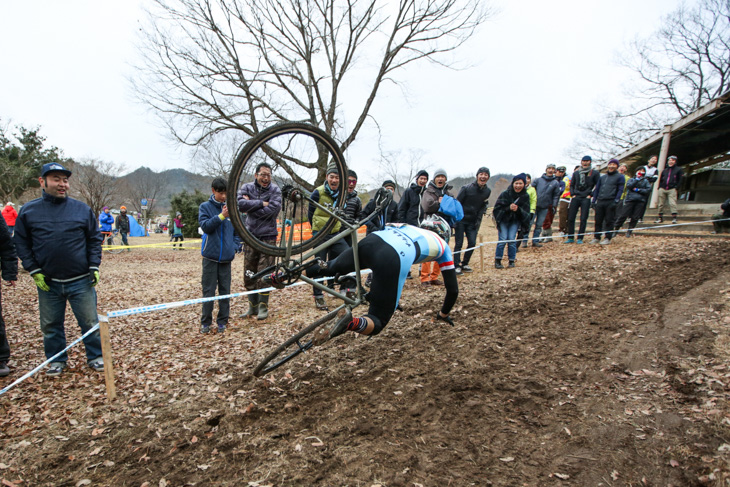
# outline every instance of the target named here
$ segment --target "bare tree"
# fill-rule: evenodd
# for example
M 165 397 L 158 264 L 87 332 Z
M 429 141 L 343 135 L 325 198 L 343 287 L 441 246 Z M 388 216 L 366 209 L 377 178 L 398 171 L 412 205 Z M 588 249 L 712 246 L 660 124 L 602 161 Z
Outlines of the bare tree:
M 131 206 L 137 213 L 142 213 L 141 200 L 146 198 L 147 202 L 147 214 L 152 215 L 155 207 L 162 194 L 165 184 L 164 176 L 151 170 L 150 168 L 143 167 L 126 177 L 123 193 L 125 196 L 131 198 Z
M 227 176 L 230 172 L 233 161 L 242 143 L 243 138 L 238 133 L 231 131 L 227 131 L 207 138 L 198 145 L 193 154 L 193 169 L 197 172 L 204 174 L 212 178 L 220 176 Z
M 123 165 L 96 159 L 85 159 L 73 165 L 73 176 L 71 187 L 72 194 L 91 207 L 95 214 L 99 215 L 104 206 L 111 206 L 118 194 L 118 177 L 123 169 Z
M 133 80 L 140 97 L 160 114 L 175 140 L 194 147 L 219 133 L 232 129 L 240 132 L 245 140 L 274 123 L 290 120 L 309 121 L 340 141 L 343 152 L 353 143 L 368 117 L 379 90 L 386 81 L 397 84 L 396 73 L 413 62 L 427 60 L 448 66 L 443 54 L 452 52 L 469 39 L 490 13 L 483 0 L 317 0 L 157 0 L 140 46 L 144 60 L 140 68 L 142 75 Z M 353 121 L 346 119 L 341 96 L 347 89 L 361 93 L 360 107 L 348 105 L 347 112 L 356 114 Z M 317 182 L 298 181 L 310 190 L 323 180 L 328 154 L 321 152 L 316 164 Z M 280 158 L 278 162 L 297 181 L 297 165 L 305 163 Z
M 428 170 L 430 167 L 423 162 L 425 151 L 418 149 L 409 149 L 405 151 L 395 151 L 385 152 L 381 153 L 380 170 L 381 179 L 390 179 L 396 183 L 396 194 L 399 199 L 402 195 L 403 191 L 407 190 L 414 179 L 418 171 L 423 170 Z
M 692 8 L 683 4 L 674 12 L 664 18 L 659 29 L 647 37 L 635 39 L 621 56 L 621 64 L 635 73 L 636 81 L 625 89 L 625 99 L 630 101 L 619 107 L 602 107 L 600 116 L 593 121 L 581 125 L 583 136 L 576 143 L 573 153 L 577 155 L 589 150 L 610 157 L 634 145 L 659 130 L 663 126 L 694 111 L 730 89 L 730 0 L 699 0 Z

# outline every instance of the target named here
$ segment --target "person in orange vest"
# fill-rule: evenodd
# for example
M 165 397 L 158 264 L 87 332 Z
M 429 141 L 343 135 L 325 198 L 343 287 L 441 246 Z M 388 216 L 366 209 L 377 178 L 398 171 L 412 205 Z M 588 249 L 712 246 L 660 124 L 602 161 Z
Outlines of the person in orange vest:
M 16 221 L 18 214 L 14 207 L 14 203 L 8 201 L 6 205 L 2 211 L 2 215 L 9 229 L 11 235 L 13 235 Z

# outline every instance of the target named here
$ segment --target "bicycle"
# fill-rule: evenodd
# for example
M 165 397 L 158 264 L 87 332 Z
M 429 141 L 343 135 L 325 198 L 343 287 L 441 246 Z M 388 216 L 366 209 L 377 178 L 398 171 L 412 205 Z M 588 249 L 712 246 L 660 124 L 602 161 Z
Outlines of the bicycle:
M 116 231 L 110 232 L 100 232 L 105 237 L 102 243 L 104 251 L 114 254 L 122 253 L 123 249 L 114 242 L 114 236 L 119 232 L 115 230 Z
M 265 277 L 264 282 L 280 289 L 301 280 L 342 301 L 341 305 L 303 328 L 265 357 L 253 371 L 254 376 L 260 377 L 274 370 L 314 346 L 314 338 L 320 327 L 332 321 L 342 313 L 349 312 L 366 301 L 358 255 L 358 228 L 372 218 L 389 203 L 389 192 L 381 193 L 381 201 L 372 213 L 357 223 L 348 223 L 344 213 L 344 198 L 340 198 L 331 206 L 324 206 L 311 199 L 311 193 L 323 179 L 325 163 L 334 164 L 340 175 L 347 175 L 347 169 L 341 150 L 334 140 L 322 130 L 307 123 L 285 122 L 266 129 L 250 139 L 238 153 L 229 176 L 228 201 L 237 201 L 237 194 L 245 179 L 251 180 L 254 167 L 263 161 L 272 165 L 272 181 L 282 189 L 281 229 L 274 244 L 259 240 L 246 227 L 236 205 L 229 206 L 231 220 L 238 234 L 247 245 L 276 259 L 273 265 L 251 276 L 254 280 Z M 312 265 L 323 265 L 314 255 L 348 236 L 352 238 L 355 266 L 354 277 L 355 287 L 344 294 L 306 276 L 304 272 Z M 323 228 L 315 233 L 308 233 L 306 226 L 308 205 L 313 205 L 328 214 L 329 218 Z M 338 189 L 343 195 L 346 190 L 346 178 L 341 176 Z M 340 222 L 340 231 L 334 235 L 329 232 Z

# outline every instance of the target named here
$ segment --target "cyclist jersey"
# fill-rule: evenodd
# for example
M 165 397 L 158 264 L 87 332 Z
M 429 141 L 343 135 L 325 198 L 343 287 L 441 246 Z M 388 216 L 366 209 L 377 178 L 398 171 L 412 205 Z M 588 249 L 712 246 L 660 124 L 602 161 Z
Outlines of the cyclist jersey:
M 454 269 L 452 252 L 444 240 L 434 232 L 410 225 L 401 223 L 389 223 L 384 230 L 376 232 L 380 237 L 400 254 L 403 260 L 405 251 L 413 245 L 414 253 L 406 252 L 412 255 L 413 261 L 405 262 L 409 267 L 414 264 L 432 261 L 436 261 L 442 270 Z

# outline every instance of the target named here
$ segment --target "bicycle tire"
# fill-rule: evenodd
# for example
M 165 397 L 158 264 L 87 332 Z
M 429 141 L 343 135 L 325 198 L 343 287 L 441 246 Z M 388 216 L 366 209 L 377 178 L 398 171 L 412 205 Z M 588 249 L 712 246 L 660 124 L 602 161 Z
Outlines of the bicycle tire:
M 265 129 L 253 137 L 239 150 L 229 175 L 229 187 L 227 193 L 227 201 L 236 203 L 229 206 L 230 217 L 235 229 L 244 242 L 252 248 L 266 255 L 281 257 L 287 255 L 287 249 L 279 242 L 272 244 L 258 239 L 246 228 L 237 206 L 237 193 L 242 185 L 241 179 L 246 169 L 250 169 L 257 164 L 253 159 L 258 152 L 265 145 L 278 137 L 290 135 L 303 135 L 311 137 L 317 143 L 321 144 L 328 152 L 330 164 L 335 163 L 341 177 L 339 190 L 342 195 L 346 191 L 347 169 L 343 155 L 337 143 L 325 132 L 317 127 L 307 123 L 297 122 L 284 122 Z M 302 253 L 320 244 L 330 236 L 330 232 L 337 222 L 337 218 L 331 217 L 320 231 L 316 235 L 292 245 L 291 254 L 297 254 Z M 339 198 L 334 209 L 343 209 L 346 198 Z M 282 221 L 286 221 L 286 215 L 283 215 Z M 282 231 L 280 235 L 284 236 L 286 232 Z
M 114 241 L 114 236 L 111 236 L 106 239 L 107 247 L 113 247 L 117 245 Z M 124 250 L 121 248 L 107 248 L 106 251 L 113 254 L 117 254 L 122 252 Z
M 301 353 L 307 351 L 312 345 L 311 339 L 303 345 L 299 344 L 300 340 L 304 337 L 313 333 L 319 327 L 335 318 L 339 310 L 339 308 L 328 313 L 328 314 L 309 325 L 278 347 L 261 362 L 256 367 L 253 372 L 255 377 L 261 377 L 286 363 Z M 282 359 L 269 366 L 268 364 L 281 355 L 289 349 L 290 353 L 286 354 Z M 297 347 L 293 348 L 291 347 L 297 343 Z

